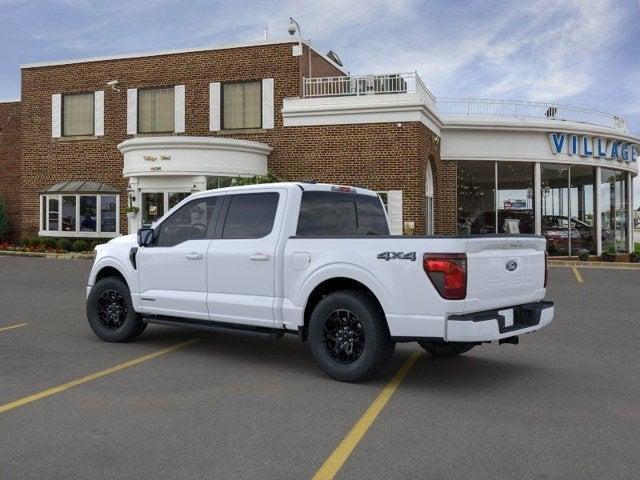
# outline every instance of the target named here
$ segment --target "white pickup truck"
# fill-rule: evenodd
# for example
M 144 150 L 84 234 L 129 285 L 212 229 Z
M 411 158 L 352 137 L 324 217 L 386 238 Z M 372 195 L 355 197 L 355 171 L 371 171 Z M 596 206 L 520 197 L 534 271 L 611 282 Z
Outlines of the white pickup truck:
M 546 284 L 545 238 L 538 236 L 390 236 L 384 205 L 376 193 L 365 189 L 322 184 L 280 183 L 218 189 L 199 193 L 185 199 L 149 228 L 142 228 L 137 235 L 122 236 L 99 246 L 87 286 L 87 316 L 92 329 L 103 341 L 126 342 L 140 335 L 149 323 L 279 337 L 290 332 L 309 342 L 313 358 L 324 372 L 336 380 L 355 382 L 375 375 L 390 360 L 397 342 L 416 341 L 434 357 L 460 354 L 483 342 L 517 343 L 518 335 L 535 331 L 551 322 L 554 312 L 553 302 L 544 301 Z

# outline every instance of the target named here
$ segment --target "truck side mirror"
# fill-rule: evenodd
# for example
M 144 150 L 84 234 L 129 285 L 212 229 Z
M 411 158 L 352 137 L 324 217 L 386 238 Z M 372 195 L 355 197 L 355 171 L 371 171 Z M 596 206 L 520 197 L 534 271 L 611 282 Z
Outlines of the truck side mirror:
M 138 230 L 138 242 L 139 246 L 144 247 L 149 247 L 154 246 L 156 242 L 155 233 L 154 228 L 144 227 Z

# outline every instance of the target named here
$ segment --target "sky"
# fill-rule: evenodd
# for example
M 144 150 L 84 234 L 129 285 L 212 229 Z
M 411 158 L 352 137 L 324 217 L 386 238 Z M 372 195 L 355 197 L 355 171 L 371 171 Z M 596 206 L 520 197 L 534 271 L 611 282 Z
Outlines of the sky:
M 493 0 L 473 1 L 451 0 L 390 0 L 242 1 L 116 0 L 102 1 L 80 0 L 0 0 L 0 99 L 20 97 L 20 64 L 42 61 L 216 45 L 264 39 L 266 27 L 270 39 L 286 38 L 288 18 L 292 15 L 301 25 L 303 37 L 311 39 L 312 45 L 321 52 L 336 50 L 350 73 L 418 72 L 430 90 L 438 97 L 473 97 L 551 101 L 592 108 L 625 117 L 631 134 L 640 135 L 640 0 Z M 635 206 L 640 205 L 640 181 L 635 181 Z

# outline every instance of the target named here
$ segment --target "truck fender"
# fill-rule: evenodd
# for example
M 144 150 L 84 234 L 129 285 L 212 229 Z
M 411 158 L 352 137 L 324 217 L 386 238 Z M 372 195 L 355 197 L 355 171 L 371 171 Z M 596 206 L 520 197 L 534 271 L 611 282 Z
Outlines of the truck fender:
M 138 281 L 137 276 L 131 265 L 123 263 L 120 259 L 112 256 L 106 256 L 100 258 L 94 265 L 91 271 L 89 279 L 89 286 L 93 286 L 95 284 L 95 280 L 99 272 L 105 268 L 114 268 L 124 277 L 131 292 L 138 292 Z
M 325 265 L 316 270 L 308 276 L 293 301 L 295 305 L 302 307 L 302 313 L 306 307 L 308 300 L 315 288 L 325 281 L 338 278 L 343 278 L 356 281 L 360 283 L 370 290 L 377 299 L 385 313 L 389 312 L 392 304 L 387 290 L 374 274 L 359 265 L 347 263 L 333 263 L 335 264 Z M 304 322 L 302 318 L 300 324 Z

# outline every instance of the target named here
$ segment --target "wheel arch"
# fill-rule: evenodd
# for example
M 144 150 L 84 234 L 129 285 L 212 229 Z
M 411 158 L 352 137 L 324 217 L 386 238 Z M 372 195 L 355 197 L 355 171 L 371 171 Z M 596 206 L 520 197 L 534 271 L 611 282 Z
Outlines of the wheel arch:
M 128 268 L 115 258 L 111 257 L 106 257 L 99 260 L 92 269 L 91 275 L 88 283 L 92 286 L 101 279 L 111 276 L 119 278 L 126 284 L 130 291 L 137 291 L 137 286 L 134 273 L 132 269 Z
M 130 288 L 129 284 L 127 280 L 123 274 L 116 268 L 112 266 L 105 266 L 97 271 L 95 279 L 96 283 L 103 278 L 114 277 L 118 278 L 123 281 L 128 288 Z
M 336 291 L 353 290 L 357 290 L 362 292 L 369 296 L 385 319 L 385 322 L 388 329 L 388 322 L 386 319 L 386 315 L 388 304 L 384 291 L 381 285 L 376 285 L 374 281 L 369 281 L 361 275 L 356 279 L 354 275 L 342 274 L 338 274 L 336 271 L 334 275 L 322 275 L 313 282 L 314 286 L 310 288 L 308 283 L 307 285 L 304 305 L 302 323 L 302 338 L 306 339 L 306 332 L 311 314 L 313 310 L 320 300 L 329 294 Z

